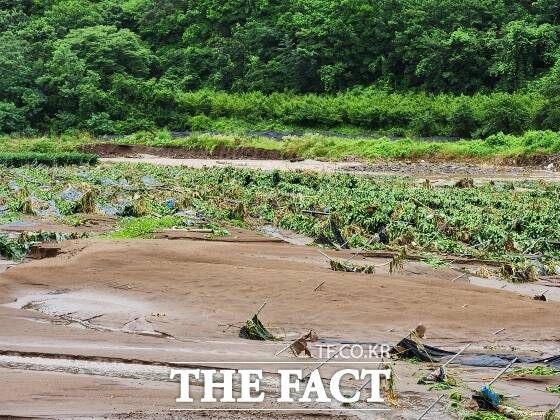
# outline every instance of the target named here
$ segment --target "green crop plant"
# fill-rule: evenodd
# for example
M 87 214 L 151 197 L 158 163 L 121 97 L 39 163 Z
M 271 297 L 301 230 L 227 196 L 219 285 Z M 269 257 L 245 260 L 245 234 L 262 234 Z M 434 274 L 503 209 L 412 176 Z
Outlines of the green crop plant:
M 64 190 L 75 188 L 87 192 L 88 210 L 112 207 L 119 217 L 127 216 L 131 222 L 149 215 L 149 219 L 156 220 L 187 210 L 220 224 L 258 228 L 268 224 L 316 238 L 328 236 L 331 231 L 328 214 L 336 221 L 337 231 L 350 246 L 427 255 L 447 254 L 500 261 L 506 268 L 505 273 L 518 280 L 531 280 L 543 266 L 549 273 L 557 267 L 560 254 L 560 210 L 557 205 L 560 194 L 560 184 L 531 182 L 502 183 L 470 188 L 442 187 L 422 188 L 409 179 L 342 174 L 326 174 L 295 172 L 270 172 L 228 168 L 196 169 L 123 164 L 104 164 L 94 167 L 36 167 L 4 168 L 0 173 L 0 200 L 8 208 L 4 216 L 14 218 L 29 210 L 22 204 L 33 201 L 55 204 L 63 215 L 72 214 L 71 207 L 59 197 Z M 147 176 L 166 187 L 149 187 L 141 180 Z M 526 257 L 526 250 L 530 250 L 531 260 Z
M 96 155 L 76 152 L 49 152 L 45 153 L 39 152 L 0 152 L 0 165 L 11 167 L 15 167 L 27 165 L 61 166 L 70 165 L 79 165 L 86 164 L 91 165 L 96 164 L 98 158 Z

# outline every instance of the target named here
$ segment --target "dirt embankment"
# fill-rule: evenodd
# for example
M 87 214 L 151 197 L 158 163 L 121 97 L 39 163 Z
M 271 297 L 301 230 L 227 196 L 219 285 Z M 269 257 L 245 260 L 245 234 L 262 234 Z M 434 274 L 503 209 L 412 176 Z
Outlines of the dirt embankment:
M 165 158 L 184 159 L 216 158 L 227 159 L 253 159 L 274 160 L 291 159 L 295 156 L 286 156 L 281 151 L 246 147 L 236 147 L 218 146 L 211 150 L 200 148 L 162 147 L 153 147 L 141 145 L 128 145 L 120 144 L 102 143 L 82 146 L 80 149 L 81 152 L 98 154 L 101 158 L 116 157 L 134 157 L 140 155 L 152 155 Z
M 82 146 L 81 151 L 99 155 L 104 162 L 147 163 L 157 165 L 194 167 L 232 166 L 251 169 L 274 170 L 307 170 L 325 172 L 349 172 L 370 175 L 404 175 L 419 178 L 440 179 L 457 179 L 469 177 L 491 180 L 535 180 L 560 181 L 560 172 L 555 171 L 560 165 L 549 166 L 548 162 L 558 158 L 552 157 L 532 160 L 518 161 L 512 159 L 502 162 L 493 162 L 480 163 L 468 161 L 414 160 L 382 160 L 374 162 L 363 162 L 352 160 L 334 162 L 330 161 L 304 160 L 292 155 L 287 155 L 280 151 L 245 147 L 234 148 L 225 146 L 219 146 L 212 150 L 197 148 L 192 149 L 179 147 L 152 147 L 140 145 L 131 145 L 108 143 L 102 143 Z

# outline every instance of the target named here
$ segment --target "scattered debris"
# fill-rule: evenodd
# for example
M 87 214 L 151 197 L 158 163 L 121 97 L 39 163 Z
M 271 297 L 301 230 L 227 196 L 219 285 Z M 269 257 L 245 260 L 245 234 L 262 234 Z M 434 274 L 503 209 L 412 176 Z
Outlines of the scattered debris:
M 426 376 L 421 378 L 418 382 L 418 384 L 426 384 L 443 383 L 447 383 L 448 379 L 447 371 L 444 366 L 441 366 L 436 369 Z
M 240 329 L 239 336 L 242 338 L 253 340 L 267 341 L 268 340 L 272 341 L 277 339 L 274 335 L 267 330 L 259 319 L 257 315 L 254 315 L 252 319 L 246 321 L 246 325 Z
M 85 193 L 81 194 L 79 199 L 76 203 L 74 210 L 75 213 L 83 213 L 88 214 L 95 213 L 96 207 L 94 199 L 94 194 L 92 190 L 87 190 Z
M 313 357 L 307 345 L 308 342 L 315 342 L 318 340 L 318 336 L 315 331 L 311 330 L 309 332 L 296 340 L 292 343 L 291 343 L 289 347 L 290 349 L 296 357 L 303 352 L 309 357 Z
M 375 265 L 353 265 L 355 264 L 341 262 L 330 259 L 330 266 L 333 271 L 350 272 L 368 274 L 375 274 Z
M 549 290 L 545 291 L 541 294 L 539 295 L 535 295 L 533 298 L 533 300 L 540 301 L 547 301 L 546 293 L 549 292 L 547 291 Z
M 454 186 L 457 188 L 473 188 L 474 186 L 474 182 L 473 178 L 464 178 L 457 181 Z
M 396 392 L 396 375 L 393 368 L 392 364 L 386 363 L 388 364 L 381 364 L 379 368 L 382 370 L 390 369 L 391 373 L 390 378 L 383 377 L 381 385 L 385 391 L 385 395 L 388 402 L 393 405 L 398 405 L 398 396 Z
M 9 238 L 5 235 L 0 235 L 0 255 L 13 260 L 19 260 L 24 259 L 33 248 L 33 258 L 44 258 L 57 255 L 61 247 L 55 246 L 50 247 L 48 246 L 34 247 L 34 245 L 51 242 L 60 242 L 71 239 L 78 239 L 87 237 L 87 233 L 81 234 L 73 233 L 69 234 L 65 234 L 57 232 L 39 232 L 33 233 L 29 232 L 25 232 L 14 238 Z
M 318 211 L 306 209 L 300 211 L 303 213 L 305 213 L 315 215 L 328 215 L 332 214 L 330 212 Z
M 409 337 L 413 339 L 415 338 L 422 339 L 425 337 L 426 330 L 427 330 L 425 326 L 423 324 L 419 324 L 410 334 Z
M 479 277 L 484 278 L 488 278 L 492 277 L 492 273 L 488 267 L 486 265 L 482 265 L 479 269 L 476 274 Z
M 463 277 L 469 273 L 465 272 L 461 274 L 452 279 L 451 282 L 454 282 L 459 279 Z
M 538 273 L 536 267 L 531 263 L 525 262 L 517 263 L 511 262 L 507 262 L 502 265 L 501 271 L 501 275 L 508 280 L 514 282 L 536 282 L 539 278 Z
M 367 274 L 371 274 L 375 273 L 375 269 L 380 267 L 389 266 L 389 273 L 392 274 L 396 271 L 402 270 L 404 267 L 404 263 L 407 257 L 406 247 L 401 247 L 398 253 L 392 255 L 392 257 L 388 262 L 375 265 L 356 265 L 349 262 L 356 254 L 343 262 L 334 260 L 327 255 L 320 251 L 318 251 L 329 259 L 331 268 L 333 271 L 352 272 L 357 272 Z
M 255 315 L 249 320 L 247 320 L 245 325 L 240 329 L 239 336 L 242 338 L 253 340 L 268 341 L 273 341 L 278 339 L 274 335 L 267 330 L 259 319 L 258 316 L 266 304 L 268 302 L 264 302 L 259 309 Z
M 337 352 L 336 352 L 327 359 L 315 367 L 311 368 L 311 370 L 302 378 L 302 382 L 306 382 L 308 378 L 311 374 L 313 371 L 318 369 L 327 363 L 338 355 L 345 347 L 343 344 L 338 350 Z
M 385 391 L 385 397 L 387 401 L 391 404 L 396 406 L 398 403 L 398 396 L 396 392 L 396 376 L 392 364 L 388 363 L 383 363 L 379 365 L 379 370 L 390 370 L 391 374 L 389 378 L 383 377 L 380 384 L 382 389 Z M 358 392 L 362 391 L 372 380 L 366 380 L 361 386 L 358 390 Z
M 472 397 L 481 410 L 492 410 L 504 415 L 513 419 L 520 419 L 524 418 L 524 414 L 514 408 L 502 404 L 503 397 L 496 393 L 491 387 L 493 383 L 494 383 L 502 376 L 519 360 L 516 356 L 508 365 L 504 368 L 486 385 L 479 391 L 475 393 Z
M 69 188 L 65 190 L 60 194 L 61 199 L 65 201 L 69 201 L 73 202 L 78 200 L 82 197 L 83 193 L 79 191 Z
M 403 339 L 389 351 L 390 353 L 400 358 L 410 359 L 413 358 L 419 361 L 426 362 L 436 362 L 445 357 L 451 357 L 457 353 L 424 344 L 420 336 L 421 331 L 417 329 Z M 515 358 L 521 363 L 536 364 L 545 364 L 560 369 L 560 355 L 556 355 L 540 359 L 529 357 L 518 357 L 513 354 L 477 353 L 470 353 L 468 354 L 462 354 L 456 358 L 457 363 L 467 366 L 490 367 L 502 367 L 510 363 L 511 360 Z
M 516 369 L 508 375 L 515 376 L 524 376 L 528 375 L 537 376 L 553 376 L 560 375 L 560 370 L 553 367 L 538 366 L 531 368 L 524 368 Z
M 453 383 L 449 383 L 446 367 L 452 362 L 460 355 L 469 347 L 470 347 L 472 343 L 469 343 L 465 346 L 458 352 L 437 369 L 432 371 L 429 375 L 420 379 L 418 383 L 420 384 L 439 383 L 448 383 L 451 385 L 456 385 Z
M 336 243 L 343 249 L 349 249 L 348 242 L 348 241 L 344 239 L 340 230 L 338 227 L 338 222 L 337 218 L 333 215 L 332 214 L 329 218 L 329 223 L 330 229 Z
M 316 286 L 313 290 L 314 291 L 316 291 L 320 289 L 326 282 L 327 281 L 322 281 L 321 283 Z
M 109 217 L 114 217 L 118 216 L 121 211 L 120 209 L 114 206 L 109 205 L 101 206 L 98 205 L 96 209 L 97 209 L 97 212 Z
M 419 420 L 423 419 L 428 412 L 432 410 L 435 406 L 445 395 L 446 394 L 442 394 L 419 416 L 418 419 Z
M 425 337 L 426 327 L 420 323 L 414 330 L 410 332 L 408 336 L 404 338 L 395 346 L 391 349 L 390 353 L 395 354 L 399 357 L 409 358 L 416 357 L 423 361 L 433 361 L 432 357 L 428 353 L 424 347 L 422 340 Z

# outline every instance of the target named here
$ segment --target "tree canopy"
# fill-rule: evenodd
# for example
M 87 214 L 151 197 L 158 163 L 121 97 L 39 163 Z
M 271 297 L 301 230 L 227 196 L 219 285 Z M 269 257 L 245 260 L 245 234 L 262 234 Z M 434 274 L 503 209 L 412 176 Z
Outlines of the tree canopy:
M 258 91 L 262 92 L 329 93 L 372 87 L 400 91 L 425 91 L 431 93 L 471 94 L 498 91 L 510 92 L 539 85 L 539 81 L 556 84 L 559 53 L 560 6 L 557 0 L 150 0 L 0 0 L 0 131 L 72 127 L 93 120 L 122 119 L 126 113 L 140 112 L 126 108 L 162 104 L 157 112 L 165 112 L 164 99 L 172 91 L 207 89 L 234 92 Z

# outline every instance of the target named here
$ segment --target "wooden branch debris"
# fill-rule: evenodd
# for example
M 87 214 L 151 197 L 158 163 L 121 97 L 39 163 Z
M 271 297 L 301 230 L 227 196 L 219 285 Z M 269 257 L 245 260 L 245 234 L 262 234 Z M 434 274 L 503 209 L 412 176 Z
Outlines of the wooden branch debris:
M 315 215 L 329 215 L 332 213 L 328 212 L 318 211 L 307 209 L 301 210 L 302 214 L 303 213 Z
M 481 259 L 466 257 L 458 257 L 447 255 L 439 255 L 438 258 L 444 261 L 448 262 L 452 262 L 458 264 L 480 264 L 497 267 L 501 267 L 502 263 L 498 261 Z M 379 258 L 392 258 L 399 253 L 397 251 L 372 250 L 368 251 L 360 252 L 357 254 L 364 257 Z M 413 254 L 407 253 L 407 259 L 410 260 L 420 261 L 424 260 L 429 257 L 425 255 Z
M 419 416 L 417 420 L 419 420 L 423 419 L 428 412 L 435 407 L 435 406 L 445 395 L 446 394 L 442 394 Z

